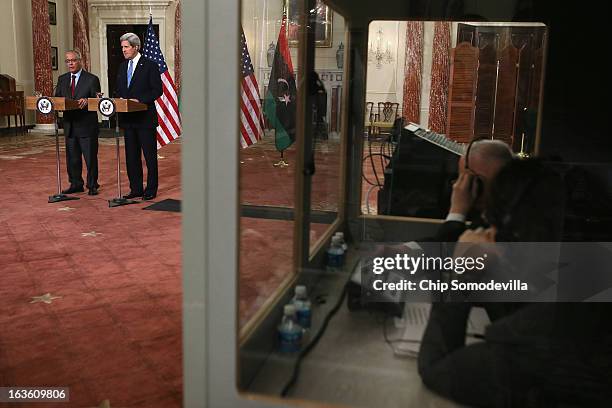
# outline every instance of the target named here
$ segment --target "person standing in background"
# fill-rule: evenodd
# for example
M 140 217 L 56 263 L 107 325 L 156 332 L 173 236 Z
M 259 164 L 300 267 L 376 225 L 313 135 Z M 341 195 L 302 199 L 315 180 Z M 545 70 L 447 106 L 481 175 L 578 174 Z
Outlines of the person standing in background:
M 55 96 L 78 100 L 80 109 L 64 111 L 63 118 L 66 147 L 67 173 L 69 177 L 70 187 L 62 191 L 63 195 L 84 192 L 84 182 L 82 176 L 82 156 L 85 161 L 87 169 L 87 185 L 89 195 L 97 195 L 99 186 L 98 181 L 98 140 L 99 130 L 97 112 L 87 110 L 87 98 L 97 98 L 101 90 L 99 78 L 95 75 L 88 72 L 82 68 L 81 55 L 78 50 L 70 50 L 65 53 L 65 62 L 69 71 L 59 77 L 56 89 Z
M 154 101 L 163 94 L 163 87 L 160 76 L 158 65 L 140 54 L 141 42 L 138 36 L 133 33 L 126 33 L 120 37 L 121 47 L 125 60 L 120 65 L 118 70 L 116 95 L 122 98 L 129 99 L 146 104 L 147 110 L 119 114 L 119 126 L 124 129 L 125 150 L 127 171 L 130 184 L 130 193 L 123 197 L 129 199 L 139 197 L 148 200 L 155 198 L 157 194 L 158 184 L 158 174 L 156 129 L 158 125 L 158 118 Z M 147 169 L 147 181 L 146 188 L 143 188 L 143 174 L 141 156 L 141 151 L 144 156 Z

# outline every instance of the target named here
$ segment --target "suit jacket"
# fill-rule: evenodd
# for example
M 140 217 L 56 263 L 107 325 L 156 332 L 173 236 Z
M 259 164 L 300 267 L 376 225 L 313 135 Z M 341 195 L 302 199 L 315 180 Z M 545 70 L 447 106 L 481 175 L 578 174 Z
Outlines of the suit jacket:
M 158 125 L 157 114 L 154 102 L 163 94 L 163 88 L 158 65 L 154 62 L 141 55 L 137 65 L 134 69 L 130 86 L 127 85 L 127 73 L 128 61 L 124 60 L 120 65 L 118 70 L 116 96 L 127 99 L 137 99 L 141 102 L 146 104 L 148 108 L 146 111 L 142 111 L 119 114 L 119 125 L 123 128 L 156 128 Z
M 97 93 L 101 91 L 99 77 L 84 70 L 82 70 L 78 81 L 75 88 L 74 96 L 71 95 L 71 76 L 70 72 L 64 74 L 59 77 L 55 93 L 55 96 L 65 97 L 76 100 L 83 98 L 95 98 Z M 86 137 L 97 136 L 99 131 L 98 118 L 96 111 L 88 111 L 86 106 L 84 109 L 71 110 L 63 112 L 63 118 L 65 134 L 81 137 Z

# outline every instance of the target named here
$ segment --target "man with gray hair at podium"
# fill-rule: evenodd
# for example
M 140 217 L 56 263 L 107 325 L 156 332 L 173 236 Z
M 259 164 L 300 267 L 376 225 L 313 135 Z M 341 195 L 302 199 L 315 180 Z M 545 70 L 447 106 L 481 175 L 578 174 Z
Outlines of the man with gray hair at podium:
M 118 67 L 116 96 L 148 105 L 146 110 L 126 113 L 119 113 L 119 126 L 124 129 L 124 136 L 127 172 L 130 184 L 130 193 L 123 197 L 129 199 L 139 197 L 148 200 L 155 198 L 157 194 L 158 184 L 158 174 L 156 130 L 158 123 L 155 101 L 163 94 L 163 87 L 157 63 L 146 58 L 139 53 L 141 42 L 138 36 L 133 33 L 126 33 L 120 37 L 121 47 L 125 60 Z M 143 188 L 143 174 L 141 158 L 141 151 L 144 156 L 147 169 L 147 181 L 146 188 Z
M 99 186 L 98 181 L 98 136 L 99 132 L 97 112 L 87 110 L 87 98 L 96 98 L 101 91 L 99 78 L 83 69 L 80 52 L 76 50 L 68 50 L 65 54 L 65 62 L 69 72 L 60 76 L 56 87 L 55 96 L 78 100 L 80 109 L 65 111 L 63 115 L 63 122 L 65 135 L 67 170 L 69 178 L 70 187 L 62 191 L 63 194 L 72 194 L 84 191 L 84 182 L 82 176 L 82 156 L 85 161 L 87 169 L 87 186 L 89 195 L 97 195 Z

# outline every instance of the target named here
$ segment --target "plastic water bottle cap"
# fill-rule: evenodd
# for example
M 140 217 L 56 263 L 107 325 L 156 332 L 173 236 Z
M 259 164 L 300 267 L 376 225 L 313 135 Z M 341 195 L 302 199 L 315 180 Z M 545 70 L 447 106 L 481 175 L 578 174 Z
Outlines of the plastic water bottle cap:
M 297 285 L 295 288 L 295 293 L 297 296 L 301 296 L 305 297 L 307 294 L 307 289 L 305 285 Z
M 294 315 L 296 311 L 295 306 L 292 304 L 288 304 L 284 306 L 284 315 Z

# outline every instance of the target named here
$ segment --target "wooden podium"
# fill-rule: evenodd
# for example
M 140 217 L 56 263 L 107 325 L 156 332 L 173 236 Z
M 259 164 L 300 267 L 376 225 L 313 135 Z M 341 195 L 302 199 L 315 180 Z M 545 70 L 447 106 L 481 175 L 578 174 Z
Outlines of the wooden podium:
M 78 200 L 79 198 L 66 195 L 62 193 L 60 166 L 59 139 L 58 131 L 57 114 L 58 111 L 66 111 L 79 109 L 78 101 L 63 97 L 28 96 L 26 98 L 26 109 L 38 111 L 41 115 L 53 115 L 54 121 L 55 138 L 56 144 L 56 159 L 57 181 L 57 195 L 49 196 L 48 203 L 52 203 L 71 200 Z
M 147 105 L 142 103 L 127 99 L 117 98 L 88 98 L 88 111 L 96 111 L 108 118 L 118 112 L 123 113 L 127 113 L 147 110 Z M 108 200 L 110 208 L 114 207 L 136 203 L 139 201 L 136 201 L 124 198 L 122 194 L 121 183 L 120 148 L 119 137 L 120 139 L 119 123 L 119 119 L 117 116 L 115 129 L 116 149 L 117 173 L 117 185 L 118 197 Z
M 114 103 L 116 108 L 116 112 L 125 113 L 147 110 L 147 105 L 143 103 L 133 101 L 133 100 L 118 98 L 106 98 Z M 100 99 L 96 98 L 88 98 L 88 110 L 93 111 L 98 111 L 99 103 Z M 103 113 L 104 116 L 108 116 L 107 115 Z
M 79 109 L 78 100 L 73 100 L 68 98 L 62 97 L 46 97 L 53 103 L 53 107 L 55 111 L 63 111 Z M 37 105 L 37 101 L 41 98 L 36 96 L 26 96 L 26 110 L 38 110 Z

